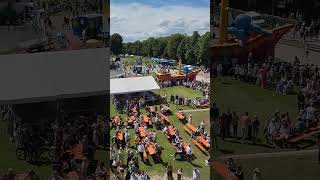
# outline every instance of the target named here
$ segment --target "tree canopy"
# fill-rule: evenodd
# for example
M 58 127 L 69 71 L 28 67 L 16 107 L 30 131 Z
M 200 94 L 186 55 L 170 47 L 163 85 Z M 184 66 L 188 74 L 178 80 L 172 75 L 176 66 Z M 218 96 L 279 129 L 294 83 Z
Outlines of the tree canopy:
M 129 54 L 150 57 L 154 57 L 174 59 L 181 59 L 183 63 L 188 64 L 198 65 L 202 65 L 209 66 L 209 60 L 208 45 L 210 36 L 209 32 L 201 35 L 195 30 L 192 35 L 180 34 L 173 34 L 169 36 L 163 37 L 151 37 L 145 40 L 132 42 L 122 43 L 122 38 L 120 34 L 113 34 L 111 37 L 111 49 L 114 54 Z

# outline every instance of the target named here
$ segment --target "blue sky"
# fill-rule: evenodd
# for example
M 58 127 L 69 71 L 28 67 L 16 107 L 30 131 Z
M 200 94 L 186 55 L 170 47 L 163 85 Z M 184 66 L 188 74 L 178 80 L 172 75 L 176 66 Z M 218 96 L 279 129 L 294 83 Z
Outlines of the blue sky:
M 209 0 L 133 0 L 111 0 L 111 33 L 120 33 L 123 37 L 125 42 L 146 39 L 149 37 L 155 37 L 166 36 L 175 33 L 179 33 L 192 34 L 193 31 L 199 31 L 199 33 L 203 33 L 209 31 L 209 19 L 210 13 Z

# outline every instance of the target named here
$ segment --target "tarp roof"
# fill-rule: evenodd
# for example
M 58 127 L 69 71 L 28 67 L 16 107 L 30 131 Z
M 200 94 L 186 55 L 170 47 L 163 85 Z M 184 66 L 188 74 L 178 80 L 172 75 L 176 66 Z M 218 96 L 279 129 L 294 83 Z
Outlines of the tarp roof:
M 96 49 L 91 49 L 71 51 L 48 52 L 40 53 L 24 54 L 4 55 L 0 56 L 0 80 L 1 84 L 0 93 L 0 104 L 10 104 L 29 103 L 56 100 L 58 98 L 67 98 L 84 97 L 94 95 L 104 95 L 108 93 L 109 88 L 108 77 L 109 77 L 108 70 L 108 60 L 109 49 L 101 48 Z
M 146 76 L 142 77 L 135 77 L 127 78 L 111 79 L 110 82 L 110 94 L 114 95 L 115 94 L 123 94 L 140 92 L 144 92 L 148 91 L 159 90 L 160 88 L 158 84 L 156 83 L 155 79 L 151 76 Z

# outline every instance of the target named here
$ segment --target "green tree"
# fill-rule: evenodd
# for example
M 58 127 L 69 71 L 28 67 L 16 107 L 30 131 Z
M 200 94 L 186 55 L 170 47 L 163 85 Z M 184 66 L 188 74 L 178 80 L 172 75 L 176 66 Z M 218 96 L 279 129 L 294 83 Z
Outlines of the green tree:
M 121 35 L 117 33 L 113 34 L 112 34 L 110 41 L 111 41 L 111 52 L 116 55 L 118 55 L 122 53 L 122 49 L 123 45 L 122 42 L 123 44 L 123 39 Z
M 182 60 L 183 63 L 187 63 L 184 61 L 186 61 L 185 54 L 186 56 L 186 52 L 187 48 L 186 50 L 187 46 L 186 48 L 187 42 L 189 37 L 185 37 L 182 41 L 180 41 L 177 51 L 177 57 Z
M 196 57 L 197 63 L 202 64 L 208 67 L 210 63 L 209 52 L 209 47 L 210 33 L 208 32 L 204 34 L 199 38 L 199 39 L 196 45 L 196 48 L 197 50 L 195 54 L 196 54 Z
M 179 44 L 182 39 L 184 39 L 185 35 L 179 34 L 174 34 L 170 36 L 169 35 L 168 40 L 166 52 L 167 57 L 172 59 L 176 59 L 177 57 L 177 51 Z

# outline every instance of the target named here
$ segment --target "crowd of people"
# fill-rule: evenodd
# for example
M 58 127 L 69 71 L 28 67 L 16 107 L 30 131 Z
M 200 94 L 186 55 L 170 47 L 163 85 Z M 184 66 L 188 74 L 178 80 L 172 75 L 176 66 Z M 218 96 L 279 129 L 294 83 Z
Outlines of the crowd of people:
M 314 40 L 318 40 L 320 28 L 320 22 L 319 20 L 315 21 L 312 20 L 309 26 L 304 22 L 299 23 L 295 25 L 294 30 L 293 28 L 291 39 L 294 40 L 299 39 L 299 38 L 304 42 L 308 42 Z
M 241 166 L 240 166 L 238 162 L 236 162 L 233 158 L 229 158 L 227 162 L 227 166 L 229 170 L 231 173 L 232 174 L 236 177 L 237 177 L 238 180 L 244 180 L 244 173 Z M 252 175 L 252 179 L 255 180 L 262 180 L 262 174 L 259 168 L 255 168 L 253 171 Z
M 278 111 L 271 115 L 264 127 L 264 133 L 267 141 L 274 145 L 279 142 L 282 145 L 287 146 L 288 137 L 296 133 L 300 133 L 309 128 L 318 126 L 319 121 L 317 109 L 320 102 L 320 71 L 318 66 L 313 64 L 301 64 L 299 58 L 295 57 L 293 62 L 274 62 L 273 58 L 269 58 L 258 61 L 254 60 L 250 54 L 247 63 L 239 65 L 235 60 L 225 65 L 219 64 L 215 67 L 217 78 L 220 79 L 224 76 L 230 76 L 234 79 L 260 86 L 265 89 L 273 89 L 278 94 L 283 95 L 295 93 L 298 89 L 297 103 L 299 115 L 295 124 L 290 119 L 288 112 L 281 113 Z M 232 125 L 233 135 L 237 137 L 238 127 L 239 123 L 242 142 L 248 137 L 253 139 L 254 144 L 259 133 L 259 128 L 260 124 L 256 115 L 252 118 L 248 117 L 248 112 L 239 117 L 236 112 L 232 112 L 228 111 L 220 116 L 220 134 L 223 138 L 229 135 L 230 126 Z M 256 120 L 257 124 L 253 124 Z
M 151 157 L 155 163 L 163 163 L 161 156 L 163 149 L 157 142 L 157 130 L 161 131 L 176 150 L 174 154 L 172 154 L 173 160 L 186 160 L 191 161 L 193 157 L 193 151 L 191 145 L 187 141 L 182 139 L 177 128 L 169 121 L 164 110 L 167 105 L 161 105 L 160 110 L 155 106 L 146 107 L 147 114 L 141 114 L 140 110 L 144 107 L 139 101 L 128 101 L 128 106 L 129 112 L 125 118 L 120 115 L 111 117 L 111 127 L 115 129 L 111 142 L 112 142 L 111 148 L 112 164 L 112 171 L 115 177 L 120 177 L 126 179 L 135 178 L 139 176 L 143 179 L 149 179 L 150 177 L 144 171 L 139 168 L 139 160 L 146 164 L 150 164 L 149 159 Z M 202 135 L 210 142 L 209 134 L 204 131 L 204 122 L 202 121 L 197 129 L 195 136 Z M 166 168 L 167 179 L 173 179 L 172 165 L 169 163 Z M 200 171 L 194 168 L 195 174 L 194 172 L 195 179 L 200 179 Z M 182 179 L 182 169 L 179 169 L 177 173 L 177 179 Z M 129 129 L 134 129 L 134 135 L 130 134 Z M 192 121 L 190 115 L 188 121 Z M 150 130 L 153 126 L 156 130 Z M 125 160 L 124 154 L 128 154 Z M 130 144 L 134 140 L 134 145 Z

